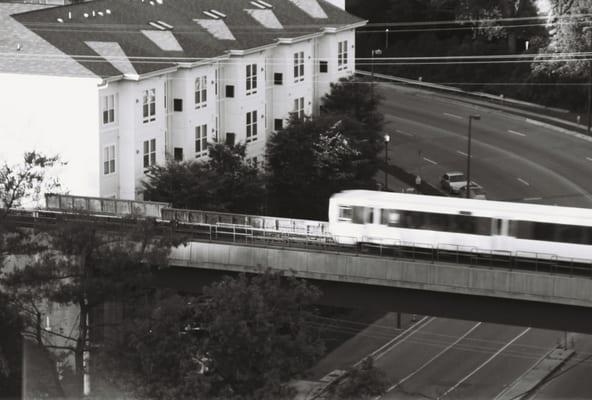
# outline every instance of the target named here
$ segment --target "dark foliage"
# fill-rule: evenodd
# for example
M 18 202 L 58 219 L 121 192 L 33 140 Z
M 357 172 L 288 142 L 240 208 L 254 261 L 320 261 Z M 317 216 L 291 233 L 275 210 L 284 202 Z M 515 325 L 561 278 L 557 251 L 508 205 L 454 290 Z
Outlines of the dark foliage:
M 372 358 L 368 357 L 357 367 L 350 369 L 331 390 L 332 398 L 336 400 L 351 400 L 356 399 L 363 400 L 372 399 L 385 393 L 388 386 L 388 382 L 384 373 L 380 370 L 374 367 Z
M 117 340 L 113 341 L 101 362 L 103 374 L 107 371 L 111 380 L 126 393 L 143 398 L 174 399 L 192 399 L 196 398 L 245 400 L 286 398 L 291 392 L 285 385 L 287 381 L 310 367 L 323 351 L 323 345 L 318 330 L 308 322 L 316 310 L 311 306 L 319 297 L 318 290 L 302 281 L 267 272 L 251 277 L 242 274 L 235 278 L 228 277 L 204 289 L 204 295 L 198 298 L 165 293 L 158 294 L 152 302 L 134 307 Z
M 262 211 L 264 199 L 264 178 L 259 168 L 245 159 L 245 145 L 239 144 L 232 146 L 220 144 L 209 145 L 209 158 L 207 162 L 192 161 L 178 162 L 170 161 L 164 166 L 153 165 L 146 174 L 147 178 L 144 182 L 144 196 L 147 200 L 171 202 L 175 208 L 214 210 L 242 213 L 256 213 Z

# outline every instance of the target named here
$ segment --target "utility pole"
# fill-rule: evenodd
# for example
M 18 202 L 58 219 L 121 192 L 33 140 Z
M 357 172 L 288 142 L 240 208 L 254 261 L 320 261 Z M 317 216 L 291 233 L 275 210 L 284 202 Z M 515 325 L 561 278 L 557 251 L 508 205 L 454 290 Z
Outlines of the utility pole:
M 385 149 L 385 159 L 384 180 L 384 190 L 388 192 L 388 170 L 387 172 L 388 166 L 388 147 L 390 140 L 390 135 L 386 134 L 384 135 Z
M 480 120 L 480 115 L 469 115 L 468 133 L 467 154 L 467 181 L 465 191 L 466 198 L 470 198 L 470 193 L 471 173 L 470 167 L 471 155 L 471 146 L 472 124 L 472 120 Z
M 371 100 L 373 103 L 374 99 L 374 59 L 375 55 L 379 57 L 382 53 L 383 52 L 379 49 L 373 49 L 375 50 L 371 50 Z

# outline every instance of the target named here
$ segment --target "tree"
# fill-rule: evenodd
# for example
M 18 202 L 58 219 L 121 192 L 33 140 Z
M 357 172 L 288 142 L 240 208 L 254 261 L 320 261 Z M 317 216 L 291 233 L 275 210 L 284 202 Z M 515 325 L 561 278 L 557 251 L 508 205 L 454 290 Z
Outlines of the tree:
M 533 0 L 460 0 L 458 4 L 457 13 L 458 20 L 465 20 L 476 21 L 477 33 L 485 36 L 490 40 L 498 38 L 507 38 L 507 46 L 509 54 L 515 54 L 517 51 L 517 40 L 520 30 L 524 30 L 523 28 L 509 27 L 503 19 L 507 19 L 525 17 L 531 17 L 536 16 L 537 10 Z M 510 22 L 510 24 L 515 24 L 515 22 Z
M 23 163 L 13 166 L 9 165 L 5 162 L 0 168 L 0 205 L 2 208 L 0 211 L 0 218 L 4 217 L 10 208 L 15 207 L 19 207 L 26 200 L 36 202 L 44 191 L 59 189 L 60 185 L 58 180 L 54 179 L 47 179 L 46 175 L 47 171 L 60 163 L 58 156 L 46 156 L 40 153 L 34 151 L 25 153 Z
M 212 360 L 212 374 L 215 385 L 211 388 L 215 395 L 249 398 L 273 398 L 281 392 L 282 384 L 312 365 L 322 353 L 323 345 L 316 328 L 309 324 L 313 311 L 312 306 L 319 297 L 321 292 L 304 281 L 291 277 L 283 278 L 281 274 L 268 272 L 251 277 L 241 273 L 238 278 L 227 278 L 204 289 L 204 294 L 210 299 L 203 306 L 203 327 L 210 333 L 205 348 Z
M 303 281 L 268 271 L 260 275 L 228 277 L 203 289 L 203 296 L 191 297 L 161 293 L 146 307 L 134 307 L 135 317 L 131 318 L 127 328 L 110 350 L 110 354 L 123 354 L 126 361 L 116 364 L 106 364 L 118 379 L 118 385 L 132 395 L 140 398 L 183 399 L 205 398 L 212 399 L 269 399 L 284 398 L 289 392 L 285 385 L 287 381 L 310 367 L 323 351 L 323 344 L 318 331 L 309 321 L 315 311 L 313 304 L 319 297 L 319 291 Z
M 350 116 L 350 118 L 364 125 L 370 132 L 374 131 L 376 135 L 369 135 L 368 139 L 373 141 L 381 137 L 377 136 L 382 129 L 383 120 L 383 116 L 377 109 L 382 99 L 379 95 L 373 94 L 370 84 L 371 82 L 353 76 L 346 78 L 342 78 L 336 83 L 330 83 L 331 91 L 322 98 L 321 111 L 326 114 L 332 114 L 342 116 Z
M 532 68 L 535 75 L 544 75 L 562 78 L 588 79 L 590 63 L 585 57 L 576 56 L 592 50 L 592 17 L 592 4 L 587 0 L 554 0 L 552 10 L 552 26 L 550 30 L 550 37 L 547 46 L 541 49 L 541 53 L 534 63 Z
M 174 207 L 181 208 L 213 210 L 244 213 L 260 212 L 263 206 L 264 198 L 264 179 L 258 167 L 252 163 L 246 161 L 245 144 L 239 144 L 232 146 L 220 144 L 209 145 L 209 158 L 206 162 L 198 161 L 192 161 L 180 162 L 170 161 L 164 166 L 151 166 L 146 175 L 147 179 L 143 182 L 145 199 L 172 202 Z
M 353 368 L 347 371 L 341 379 L 332 388 L 330 393 L 333 399 L 359 399 L 363 400 L 368 399 L 372 399 L 384 394 L 388 387 L 388 382 L 384 373 L 373 365 L 373 361 L 371 357 L 366 357 L 358 367 Z
M 21 206 L 24 202 L 33 203 L 39 200 L 39 196 L 45 191 L 59 189 L 59 183 L 56 179 L 48 180 L 46 174 L 49 170 L 60 163 L 57 156 L 49 157 L 37 152 L 29 152 L 24 154 L 22 164 L 10 165 L 5 162 L 0 167 L 0 272 L 2 271 L 7 257 L 15 255 L 29 253 L 39 248 L 28 232 L 11 223 L 7 218 L 10 209 Z M 12 397 L 20 397 L 22 382 L 23 338 L 21 333 L 29 321 L 21 314 L 23 310 L 14 302 L 14 298 L 5 293 L 0 289 L 0 353 L 0 393 Z
M 351 139 L 364 137 L 366 132 L 360 124 L 350 119 L 336 120 L 336 116 L 327 115 L 314 119 L 300 119 L 293 115 L 286 127 L 269 138 L 266 151 L 266 165 L 268 173 L 268 191 L 272 213 L 293 218 L 325 219 L 327 211 L 329 197 L 335 192 L 348 188 L 373 187 L 372 178 L 376 170 L 376 158 L 366 159 L 361 151 L 367 143 L 362 139 Z
M 325 219 L 329 198 L 332 194 L 341 190 L 353 188 L 375 188 L 373 179 L 379 167 L 378 152 L 383 149 L 384 141 L 381 135 L 383 116 L 376 110 L 380 100 L 379 96 L 372 97 L 369 86 L 366 82 L 353 78 L 348 78 L 331 85 L 331 92 L 324 97 L 320 116 L 313 118 L 300 118 L 292 114 L 286 127 L 269 138 L 266 151 L 266 164 L 268 175 L 268 192 L 273 213 L 284 216 L 296 218 Z
M 131 220 L 114 229 L 103 225 L 98 220 L 90 223 L 87 216 L 79 214 L 78 218 L 63 220 L 41 238 L 48 246 L 31 257 L 21 259 L 21 265 L 5 275 L 3 283 L 21 303 L 35 305 L 47 302 L 78 307 L 78 327 L 70 334 L 43 329 L 37 324 L 33 324 L 35 331 L 31 334 L 37 337 L 37 331 L 41 330 L 44 346 L 69 352 L 74 355 L 77 385 L 81 391 L 85 371 L 84 356 L 93 348 L 90 342 L 90 332 L 99 333 L 102 321 L 93 319 L 95 312 L 107 302 L 123 301 L 141 293 L 151 286 L 152 271 L 155 266 L 166 265 L 170 246 L 176 243 L 175 239 L 156 230 L 151 221 Z

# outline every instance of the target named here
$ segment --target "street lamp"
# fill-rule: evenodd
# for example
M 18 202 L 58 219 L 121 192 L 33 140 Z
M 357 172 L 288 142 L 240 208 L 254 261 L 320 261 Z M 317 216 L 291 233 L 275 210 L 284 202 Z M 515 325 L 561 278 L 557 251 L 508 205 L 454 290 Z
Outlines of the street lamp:
M 587 128 L 587 133 L 589 136 L 591 132 L 592 118 L 592 59 L 588 60 L 589 77 L 588 88 L 587 111 L 588 115 Z M 592 27 L 583 27 L 583 33 L 587 33 L 587 43 L 590 50 L 592 50 Z
M 374 100 L 374 58 L 375 56 L 379 56 L 383 53 L 381 49 L 373 49 L 375 50 L 371 50 L 371 100 Z
M 387 27 L 385 30 L 385 50 L 388 49 L 389 32 L 389 30 Z
M 470 167 L 471 151 L 471 138 L 472 124 L 472 120 L 480 120 L 480 115 L 469 115 L 468 133 L 467 166 L 467 180 L 465 192 L 466 198 L 470 198 L 470 187 L 471 179 L 470 181 L 471 173 Z
M 388 145 L 390 141 L 390 137 L 389 133 L 384 135 L 385 149 L 385 158 L 384 179 L 384 185 L 385 191 L 388 191 L 388 173 L 387 168 L 389 164 L 388 163 Z

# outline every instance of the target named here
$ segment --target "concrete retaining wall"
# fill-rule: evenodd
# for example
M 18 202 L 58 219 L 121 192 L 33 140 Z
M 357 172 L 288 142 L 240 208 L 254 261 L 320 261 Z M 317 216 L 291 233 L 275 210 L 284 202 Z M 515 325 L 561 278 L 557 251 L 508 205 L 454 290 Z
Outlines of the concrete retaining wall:
M 445 263 L 432 263 L 341 253 L 332 253 L 313 251 L 196 242 L 192 242 L 185 246 L 174 249 L 169 260 L 172 266 L 234 271 L 259 272 L 268 268 L 275 270 L 292 271 L 299 277 L 365 284 L 494 297 L 592 307 L 592 279 L 530 272 L 478 267 L 471 267 Z

